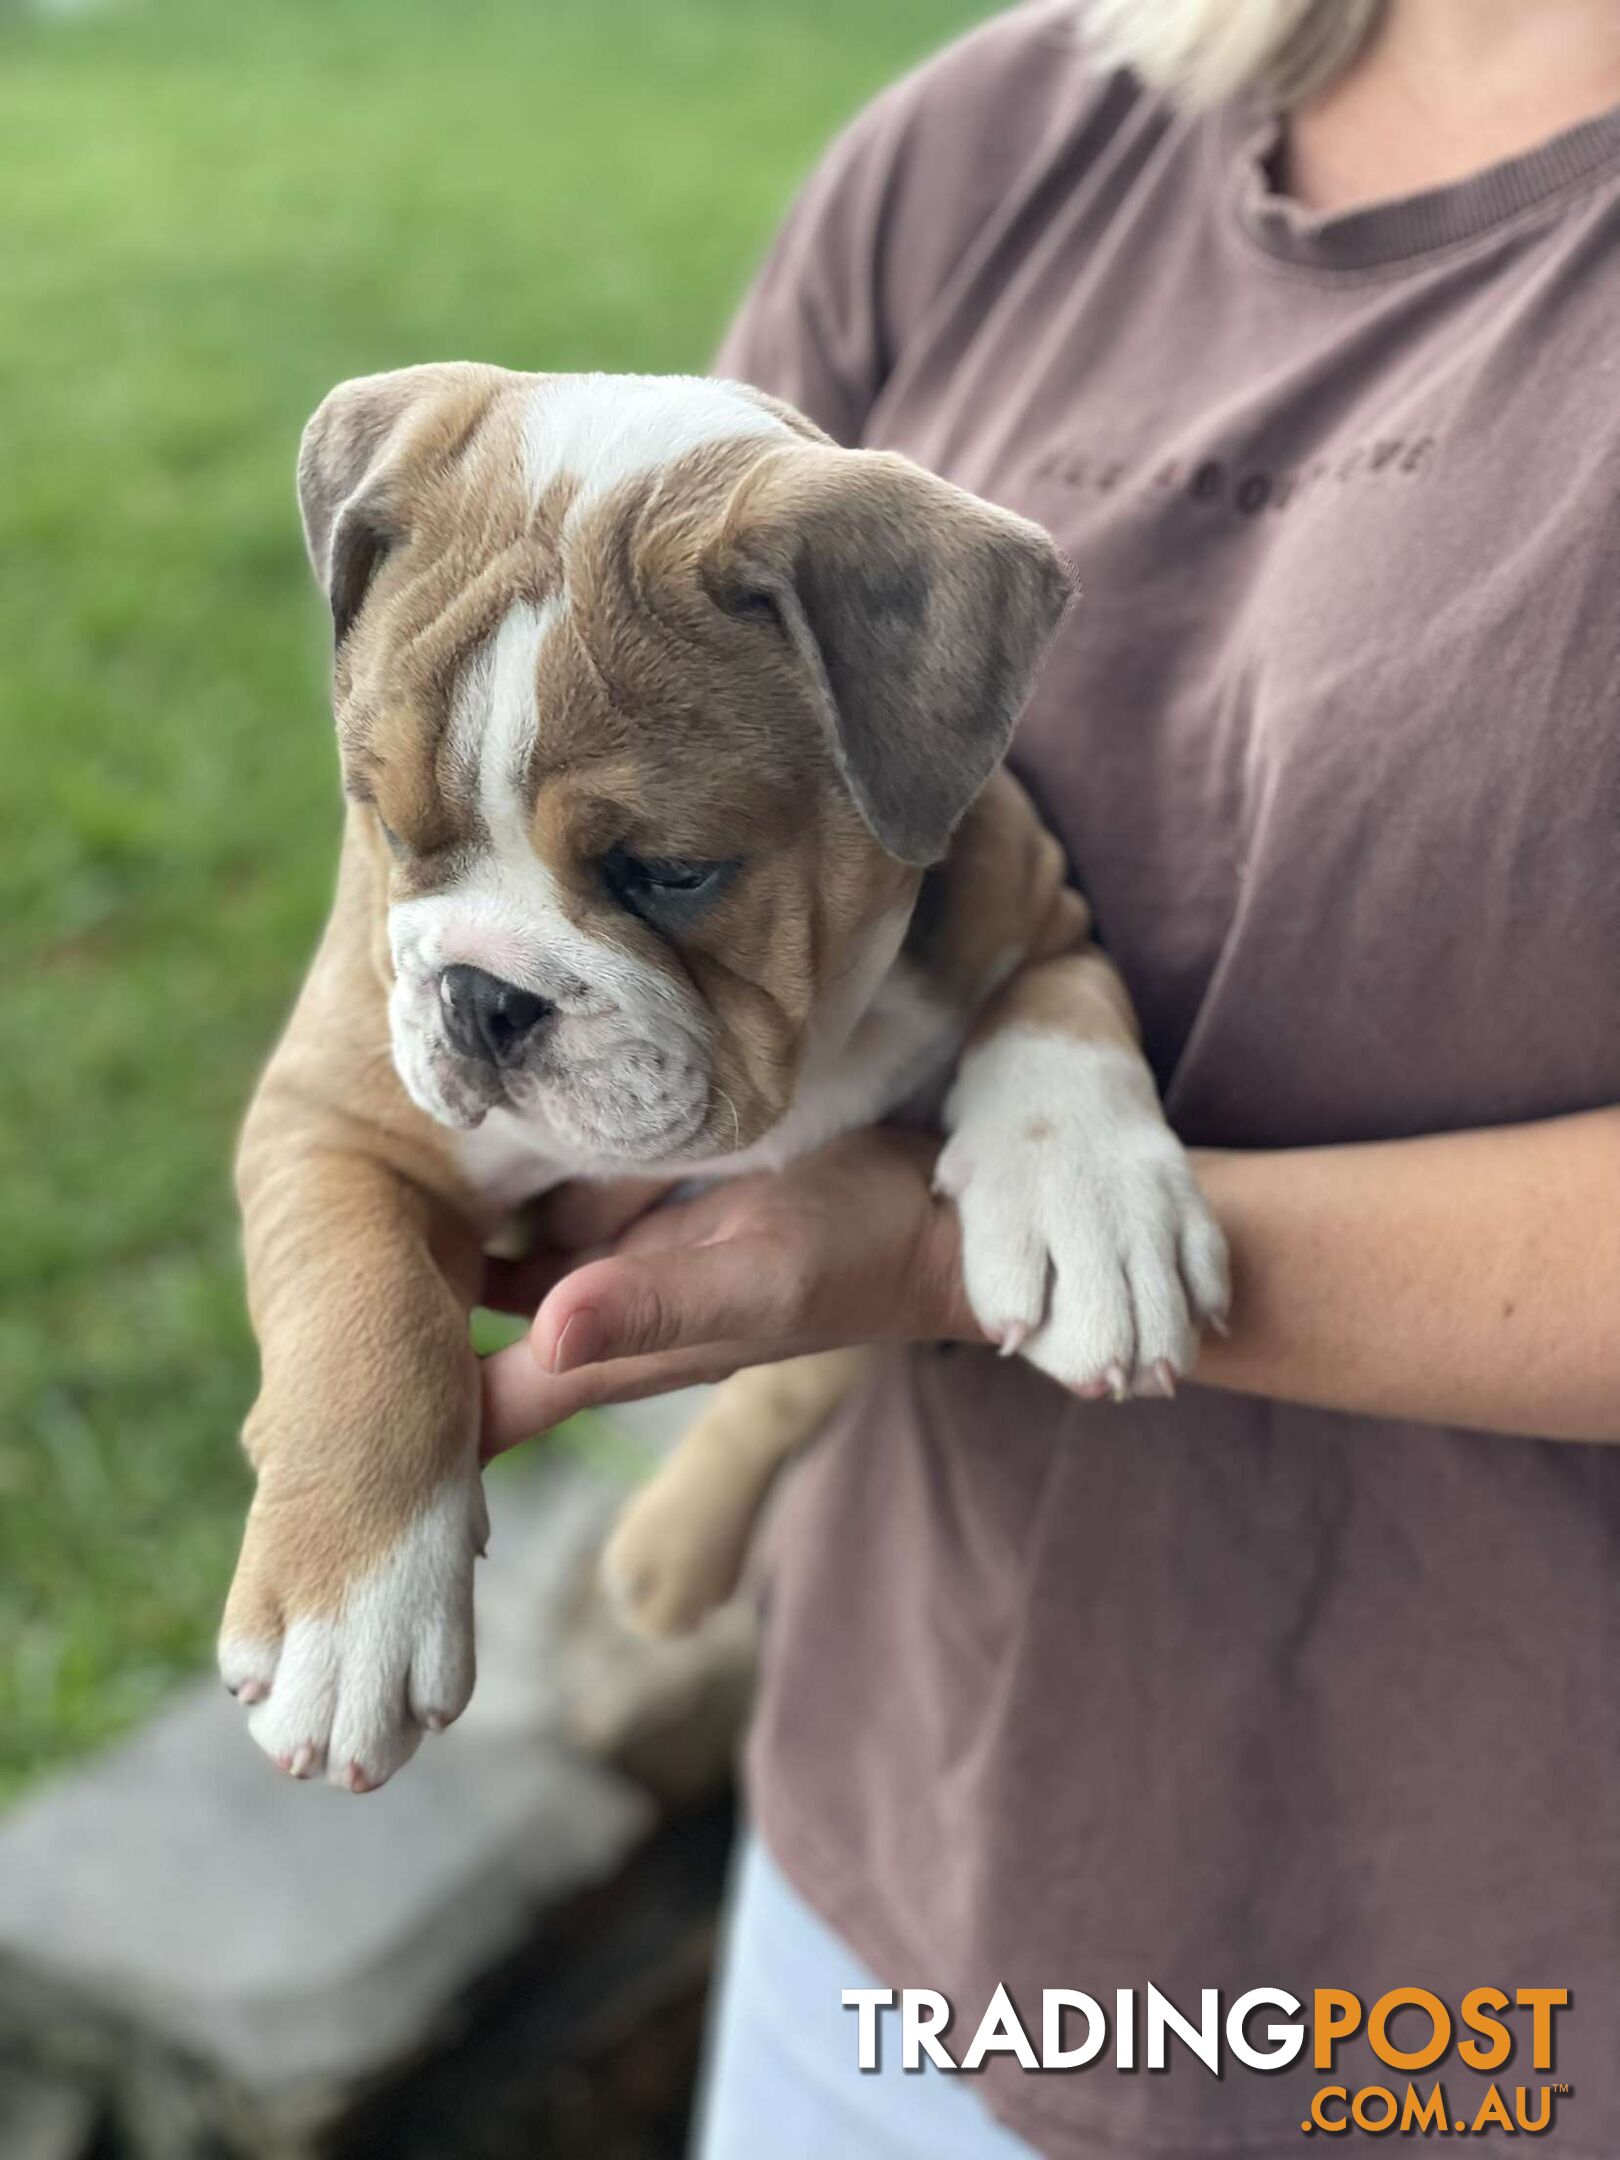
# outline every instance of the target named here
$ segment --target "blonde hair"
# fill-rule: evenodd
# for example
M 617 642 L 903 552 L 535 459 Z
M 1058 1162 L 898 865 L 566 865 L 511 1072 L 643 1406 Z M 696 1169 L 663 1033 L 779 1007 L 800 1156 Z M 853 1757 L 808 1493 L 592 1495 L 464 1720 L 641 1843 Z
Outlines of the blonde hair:
M 1249 87 L 1262 87 L 1282 105 L 1295 104 L 1344 68 L 1363 46 L 1381 11 L 1384 0 L 1084 0 L 1083 28 L 1088 41 L 1108 62 L 1130 66 L 1147 81 L 1171 91 L 1188 104 L 1206 105 Z

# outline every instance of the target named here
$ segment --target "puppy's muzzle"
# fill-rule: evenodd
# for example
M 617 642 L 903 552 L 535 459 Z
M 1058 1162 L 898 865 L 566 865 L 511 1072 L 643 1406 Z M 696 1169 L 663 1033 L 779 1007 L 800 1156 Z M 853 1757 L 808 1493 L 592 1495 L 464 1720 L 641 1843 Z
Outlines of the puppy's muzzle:
M 469 964 L 455 964 L 444 968 L 439 983 L 439 997 L 451 1046 L 462 1056 L 483 1061 L 502 1070 L 520 1064 L 533 1036 L 555 1009 L 550 1001 Z

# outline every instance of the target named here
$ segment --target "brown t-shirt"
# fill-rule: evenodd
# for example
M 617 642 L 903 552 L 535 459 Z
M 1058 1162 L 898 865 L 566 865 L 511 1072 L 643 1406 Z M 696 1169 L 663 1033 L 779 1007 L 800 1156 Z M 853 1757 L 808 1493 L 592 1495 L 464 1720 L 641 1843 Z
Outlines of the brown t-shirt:
M 1549 1116 L 1620 1100 L 1620 113 L 1454 187 L 1342 216 L 1310 217 L 1268 187 L 1274 124 L 1248 106 L 1193 119 L 1084 58 L 1067 5 L 1000 17 L 878 100 L 838 142 L 792 212 L 719 364 L 800 404 L 843 441 L 895 448 L 1047 525 L 1075 559 L 1085 593 L 1020 731 L 1013 762 L 1061 836 L 1135 998 L 1173 1122 L 1188 1142 L 1261 1149 L 1370 1139 Z M 1195 2016 L 1202 1986 L 1383 1989 L 1569 1986 L 1555 2077 L 1573 2085 L 1541 2146 L 1562 2156 L 1620 2154 L 1620 1450 L 1394 1424 L 1188 1390 L 1176 1402 L 1089 1406 L 988 1352 L 922 1349 L 895 1359 L 799 1474 L 774 1566 L 766 1682 L 750 1760 L 757 1824 L 789 1876 L 887 1981 L 944 1989 L 971 2025 L 999 1980 L 1038 2031 L 1042 1987 L 1163 1989 Z M 1296 2153 L 1315 2072 L 1210 2074 L 1181 2050 L 1166 2073 L 988 2071 L 985 2098 L 1036 2147 L 1063 2160 L 1235 2160 Z M 1353 2044 L 1337 2082 L 1406 2085 Z M 1489 2081 L 1451 2056 L 1435 2074 L 1470 2107 Z M 1525 2016 L 1503 2089 L 1538 2086 Z

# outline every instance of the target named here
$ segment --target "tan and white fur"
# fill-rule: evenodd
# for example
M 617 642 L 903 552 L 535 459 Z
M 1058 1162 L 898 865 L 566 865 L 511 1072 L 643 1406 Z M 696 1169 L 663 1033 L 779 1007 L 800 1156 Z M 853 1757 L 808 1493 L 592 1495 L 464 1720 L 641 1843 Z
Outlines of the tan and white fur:
M 487 1530 L 479 1478 L 478 1375 L 467 1332 L 487 1243 L 514 1210 L 563 1179 L 634 1173 L 682 1181 L 782 1163 L 851 1128 L 944 1099 L 940 1185 L 960 1210 L 967 1295 L 987 1334 L 1074 1390 L 1123 1392 L 1166 1385 L 1227 1299 L 1224 1246 L 1158 1105 L 1127 1002 L 1053 842 L 1000 762 L 1071 587 L 1043 532 L 890 455 L 839 449 L 791 409 L 741 386 L 694 378 L 523 375 L 453 363 L 340 385 L 305 432 L 299 484 L 310 555 L 334 613 L 334 698 L 348 810 L 335 906 L 310 976 L 249 1113 L 239 1159 L 249 1286 L 264 1375 L 244 1439 L 259 1478 L 221 1636 L 221 1666 L 261 1745 L 290 1772 L 369 1791 L 463 1708 L 472 1689 L 471 1576 Z M 842 1354 L 737 1376 L 626 1515 L 608 1558 L 633 1615 L 650 1627 L 687 1626 L 733 1587 L 755 1511 L 775 1468 L 828 1414 L 859 1362 Z

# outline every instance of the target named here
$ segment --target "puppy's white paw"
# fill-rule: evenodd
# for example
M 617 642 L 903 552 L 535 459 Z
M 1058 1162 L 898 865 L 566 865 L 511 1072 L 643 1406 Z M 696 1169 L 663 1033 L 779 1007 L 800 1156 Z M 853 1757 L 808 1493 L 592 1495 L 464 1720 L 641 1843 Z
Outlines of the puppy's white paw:
M 318 1777 L 357 1793 L 377 1789 L 413 1755 L 425 1730 L 441 1730 L 459 1716 L 471 1697 L 474 1675 L 472 1583 L 474 1561 L 488 1538 L 482 1483 L 474 1473 L 451 1479 L 381 1560 L 349 1582 L 335 1603 L 316 1612 L 302 1610 L 290 1576 L 276 1565 L 276 1545 L 286 1541 L 287 1526 L 273 1500 L 265 1535 L 256 1540 L 253 1517 L 219 1649 L 221 1676 L 239 1700 L 250 1706 L 249 1730 L 259 1746 L 293 1777 Z
M 1230 1294 L 1226 1247 L 1139 1059 L 1119 1048 L 1016 1027 L 999 1034 L 967 1055 L 945 1111 L 951 1137 L 939 1158 L 936 1186 L 955 1200 L 962 1221 L 965 1286 L 975 1317 L 1007 1355 L 1017 1351 L 1073 1391 L 1088 1396 L 1171 1393 L 1175 1376 L 1190 1370 L 1202 1326 L 1223 1323 Z

